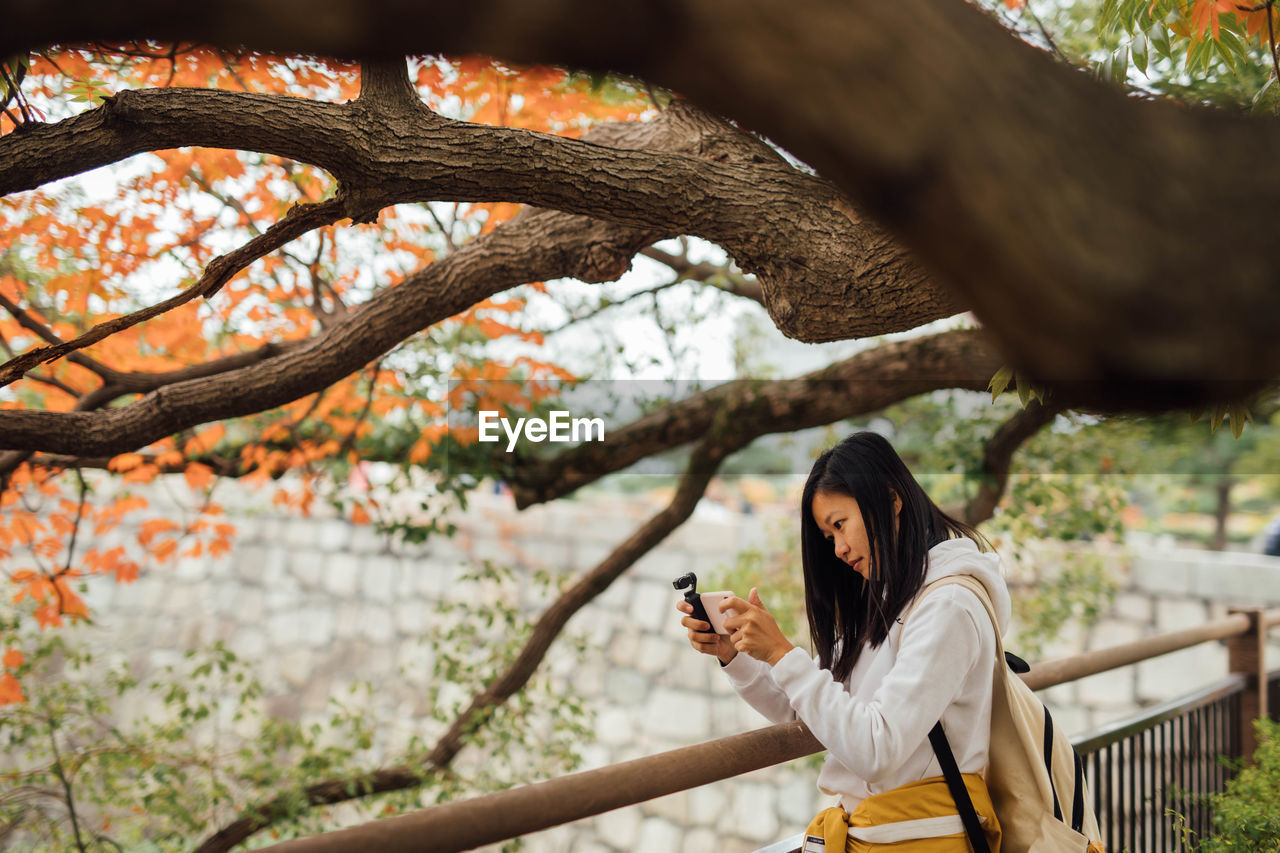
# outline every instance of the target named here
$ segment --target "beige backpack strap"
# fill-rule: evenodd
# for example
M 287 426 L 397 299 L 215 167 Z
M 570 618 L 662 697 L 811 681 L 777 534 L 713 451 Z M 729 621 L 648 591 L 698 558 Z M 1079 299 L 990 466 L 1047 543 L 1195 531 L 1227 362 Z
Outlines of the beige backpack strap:
M 951 584 L 961 585 L 974 593 L 983 605 L 987 612 L 995 633 L 997 661 L 1004 661 L 1004 653 L 999 622 L 989 595 L 984 584 L 973 575 L 948 575 L 924 586 L 900 618 L 904 630 L 908 618 L 932 590 Z M 901 631 L 897 637 L 899 648 L 901 641 Z

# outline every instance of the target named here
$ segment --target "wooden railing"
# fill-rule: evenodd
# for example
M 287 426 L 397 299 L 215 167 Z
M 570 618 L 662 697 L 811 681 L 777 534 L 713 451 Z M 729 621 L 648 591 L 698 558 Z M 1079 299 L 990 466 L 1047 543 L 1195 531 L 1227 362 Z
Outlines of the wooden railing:
M 468 850 L 728 778 L 824 750 L 802 722 L 782 724 L 600 768 L 306 838 L 292 840 L 267 848 L 282 853 L 327 853 L 368 849 L 387 853 Z M 1266 631 L 1280 624 L 1280 610 L 1246 609 L 1191 629 L 1158 635 L 1130 643 L 1036 665 L 1023 679 L 1036 691 L 1208 642 L 1228 640 L 1228 667 L 1239 685 L 1232 724 L 1239 736 L 1238 753 L 1252 755 L 1254 739 L 1252 720 L 1267 714 Z

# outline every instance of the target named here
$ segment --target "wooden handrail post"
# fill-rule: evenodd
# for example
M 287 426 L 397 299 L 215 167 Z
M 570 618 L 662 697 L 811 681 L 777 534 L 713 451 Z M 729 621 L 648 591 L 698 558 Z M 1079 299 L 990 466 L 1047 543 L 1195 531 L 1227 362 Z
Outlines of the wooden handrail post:
M 1246 676 L 1245 688 L 1240 698 L 1237 726 L 1239 731 L 1241 756 L 1250 762 L 1257 745 L 1254 721 L 1267 715 L 1267 684 L 1265 612 L 1260 608 L 1233 608 L 1230 612 L 1245 615 L 1249 620 L 1249 630 L 1228 640 L 1228 666 L 1230 671 Z

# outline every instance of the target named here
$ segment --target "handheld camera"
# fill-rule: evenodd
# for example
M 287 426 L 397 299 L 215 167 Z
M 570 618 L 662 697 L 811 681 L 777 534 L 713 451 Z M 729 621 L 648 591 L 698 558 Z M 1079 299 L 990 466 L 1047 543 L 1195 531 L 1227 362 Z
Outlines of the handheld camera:
M 723 621 L 726 617 L 736 615 L 736 611 L 732 608 L 722 613 L 719 609 L 720 602 L 735 597 L 732 591 L 718 591 L 699 594 L 696 589 L 697 583 L 696 574 L 689 572 L 677 578 L 672 585 L 677 590 L 686 589 L 683 599 L 693 607 L 693 617 L 709 624 L 715 633 L 725 635 L 730 633 L 724 626 Z

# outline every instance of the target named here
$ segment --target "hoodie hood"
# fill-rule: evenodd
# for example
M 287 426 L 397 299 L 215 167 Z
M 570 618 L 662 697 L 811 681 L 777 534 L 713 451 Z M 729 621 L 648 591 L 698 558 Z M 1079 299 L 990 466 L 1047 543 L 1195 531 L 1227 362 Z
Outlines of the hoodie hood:
M 928 565 L 925 578 L 925 584 L 953 575 L 971 575 L 978 579 L 986 589 L 998 619 L 1001 636 L 1008 630 L 1011 618 L 1011 599 L 1000 568 L 1000 559 L 996 553 L 980 551 L 976 543 L 967 537 L 946 540 L 934 546 L 928 553 Z

